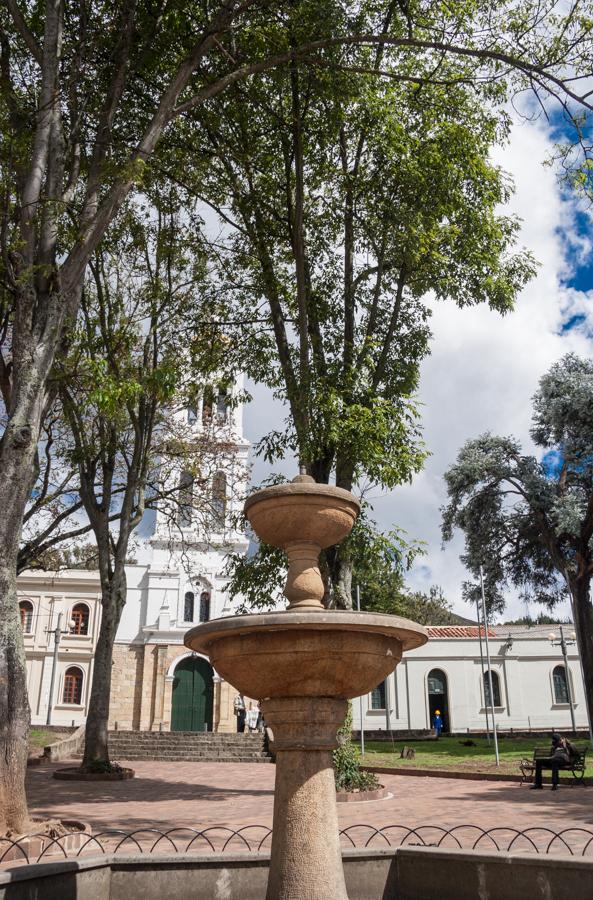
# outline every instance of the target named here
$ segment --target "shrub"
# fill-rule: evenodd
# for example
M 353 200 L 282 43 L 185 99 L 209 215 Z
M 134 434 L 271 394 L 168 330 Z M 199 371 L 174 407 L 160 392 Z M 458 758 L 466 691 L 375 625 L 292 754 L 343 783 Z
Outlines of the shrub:
M 344 724 L 338 731 L 337 735 L 339 746 L 333 753 L 333 759 L 336 790 L 342 791 L 377 790 L 380 786 L 377 777 L 372 773 L 360 770 L 360 754 L 358 749 L 351 741 L 352 717 L 352 710 L 350 702 Z

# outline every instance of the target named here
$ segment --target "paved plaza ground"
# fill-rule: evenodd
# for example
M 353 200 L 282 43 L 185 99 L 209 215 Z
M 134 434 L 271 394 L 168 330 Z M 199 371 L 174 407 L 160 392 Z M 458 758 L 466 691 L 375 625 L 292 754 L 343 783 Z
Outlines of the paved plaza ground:
M 31 813 L 36 818 L 78 819 L 89 823 L 94 831 L 116 828 L 126 831 L 142 828 L 166 829 L 175 826 L 188 826 L 199 829 L 213 825 L 222 825 L 235 829 L 252 823 L 271 827 L 275 770 L 275 765 L 140 761 L 126 764 L 136 769 L 136 779 L 124 782 L 65 782 L 52 779 L 53 766 L 32 767 L 28 774 L 28 793 Z M 393 795 L 390 799 L 359 803 L 343 803 L 338 806 L 340 827 L 363 824 L 379 827 L 396 824 L 411 826 L 437 824 L 446 828 L 469 823 L 486 828 L 509 826 L 518 829 L 546 826 L 556 831 L 571 827 L 584 827 L 593 831 L 593 787 L 567 786 L 553 793 L 547 786 L 543 791 L 534 791 L 517 783 L 488 782 L 391 775 L 382 775 L 381 780 Z

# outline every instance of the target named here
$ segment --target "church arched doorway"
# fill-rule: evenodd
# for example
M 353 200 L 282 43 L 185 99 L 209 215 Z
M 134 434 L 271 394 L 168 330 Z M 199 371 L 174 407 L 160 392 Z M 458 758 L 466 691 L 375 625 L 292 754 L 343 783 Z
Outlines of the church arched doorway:
M 174 678 L 172 692 L 172 708 L 171 731 L 211 731 L 213 714 L 213 669 L 206 660 L 198 656 L 190 656 L 181 660 L 174 670 Z
M 427 680 L 429 715 L 429 727 L 431 727 L 436 710 L 439 710 L 443 721 L 443 732 L 450 732 L 450 727 L 448 701 L 447 676 L 441 669 L 434 669 L 429 672 Z

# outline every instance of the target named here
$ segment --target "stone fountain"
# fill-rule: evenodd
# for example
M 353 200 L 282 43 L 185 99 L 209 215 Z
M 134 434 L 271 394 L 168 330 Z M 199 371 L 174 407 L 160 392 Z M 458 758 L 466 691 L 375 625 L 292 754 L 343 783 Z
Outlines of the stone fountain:
M 404 651 L 418 647 L 428 639 L 425 630 L 415 623 L 389 615 L 324 609 L 322 602 L 324 588 L 318 565 L 320 550 L 340 542 L 350 533 L 361 507 L 351 492 L 314 482 L 310 477 L 300 475 L 291 483 L 265 488 L 248 497 L 244 510 L 256 534 L 266 543 L 286 550 L 289 566 L 285 594 L 290 602 L 286 611 L 216 619 L 193 628 L 184 636 L 187 647 L 209 657 L 215 670 L 245 696 L 263 699 L 264 718 L 272 731 L 276 760 L 276 776 L 271 856 L 267 900 L 347 900 L 339 838 L 332 755 L 337 745 L 336 732 L 345 720 L 348 699 L 371 691 L 394 670 Z

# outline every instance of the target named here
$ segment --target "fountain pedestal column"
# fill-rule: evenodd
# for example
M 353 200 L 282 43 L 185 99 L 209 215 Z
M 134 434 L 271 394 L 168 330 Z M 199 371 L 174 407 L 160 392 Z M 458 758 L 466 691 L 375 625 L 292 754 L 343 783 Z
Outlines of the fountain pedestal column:
M 276 780 L 274 804 L 274 827 L 272 839 L 270 873 L 266 900 L 347 900 L 342 864 L 336 805 L 332 752 L 337 746 L 336 732 L 343 724 L 347 709 L 347 701 L 333 698 L 287 697 L 266 700 L 264 704 L 265 719 L 272 731 L 276 756 Z

